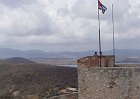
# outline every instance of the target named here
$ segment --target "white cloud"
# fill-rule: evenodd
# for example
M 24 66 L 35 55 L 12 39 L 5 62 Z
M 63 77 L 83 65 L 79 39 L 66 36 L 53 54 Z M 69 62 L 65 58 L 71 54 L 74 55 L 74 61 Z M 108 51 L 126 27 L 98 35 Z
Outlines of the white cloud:
M 0 39 L 1 39 L 0 43 L 1 47 L 6 47 L 30 49 L 54 50 L 58 47 L 60 51 L 61 50 L 82 50 L 92 49 L 93 44 L 95 49 L 98 49 L 98 31 L 97 8 L 97 2 L 92 0 L 34 0 L 12 0 L 13 2 L 9 0 L 0 0 L 1 4 L 0 5 Z M 108 1 L 102 0 L 102 2 L 108 9 L 104 15 L 100 13 L 101 21 L 101 35 L 104 49 L 109 49 L 113 47 L 109 45 L 112 40 L 112 33 L 111 10 L 111 4 L 114 3 L 114 10 L 115 28 L 116 38 L 117 44 L 122 46 L 124 41 L 131 39 L 136 39 L 136 40 L 140 37 L 139 32 L 140 20 L 139 22 L 140 16 L 139 8 L 140 6 L 140 1 L 136 0 L 135 1 L 131 0 L 117 0 Z M 125 43 L 123 47 L 129 47 Z M 119 40 L 122 43 L 118 43 Z M 63 47 L 61 49 L 59 47 Z
M 0 0 L 0 3 L 8 7 L 13 8 L 21 7 L 23 5 L 29 5 L 33 3 L 34 2 L 36 2 L 36 0 Z

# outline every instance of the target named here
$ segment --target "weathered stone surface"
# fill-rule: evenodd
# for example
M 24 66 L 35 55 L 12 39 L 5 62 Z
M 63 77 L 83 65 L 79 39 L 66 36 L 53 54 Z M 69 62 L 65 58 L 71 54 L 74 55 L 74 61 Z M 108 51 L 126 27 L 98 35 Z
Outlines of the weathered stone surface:
M 78 75 L 79 93 L 79 99 L 140 99 L 140 68 L 119 67 L 97 68 L 93 67 L 89 68 L 83 66 L 79 66 L 78 69 Z
M 132 64 L 134 63 L 130 64 L 125 63 L 127 64 L 123 64 L 119 63 L 121 64 L 116 65 L 116 67 L 140 67 L 140 64 Z
M 85 67 L 90 67 L 88 68 L 93 67 L 100 67 L 100 57 L 101 59 L 101 67 L 114 67 L 114 59 L 115 57 L 113 55 L 105 56 L 102 55 L 101 57 L 99 56 L 88 56 L 77 60 L 77 64 L 80 65 L 84 66 Z

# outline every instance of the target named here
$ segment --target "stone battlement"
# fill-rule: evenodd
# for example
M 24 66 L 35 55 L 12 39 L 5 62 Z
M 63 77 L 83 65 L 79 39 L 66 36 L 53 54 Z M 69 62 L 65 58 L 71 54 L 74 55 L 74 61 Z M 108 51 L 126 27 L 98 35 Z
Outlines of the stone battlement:
M 83 65 L 81 66 L 90 67 L 100 67 L 100 58 L 101 58 L 101 67 L 114 67 L 114 56 L 112 55 L 105 56 L 103 55 L 100 57 L 101 56 L 89 56 L 82 58 L 78 60 L 77 59 L 77 63 L 79 66 Z

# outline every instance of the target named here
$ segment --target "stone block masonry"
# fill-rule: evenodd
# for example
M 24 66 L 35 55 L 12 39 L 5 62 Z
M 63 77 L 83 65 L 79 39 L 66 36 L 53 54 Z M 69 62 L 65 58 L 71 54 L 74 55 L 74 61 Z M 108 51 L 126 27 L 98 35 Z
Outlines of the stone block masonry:
M 89 56 L 82 58 L 78 60 L 77 59 L 77 64 L 80 65 L 90 68 L 91 67 L 100 67 L 100 56 Z M 114 56 L 113 55 L 107 56 L 103 56 L 102 54 L 101 59 L 101 67 L 114 67 Z
M 84 66 L 80 65 L 79 67 L 78 65 L 78 82 L 79 90 L 78 99 L 140 99 L 140 68 L 132 67 L 101 67 L 103 68 L 98 67 L 94 67 L 88 68 Z

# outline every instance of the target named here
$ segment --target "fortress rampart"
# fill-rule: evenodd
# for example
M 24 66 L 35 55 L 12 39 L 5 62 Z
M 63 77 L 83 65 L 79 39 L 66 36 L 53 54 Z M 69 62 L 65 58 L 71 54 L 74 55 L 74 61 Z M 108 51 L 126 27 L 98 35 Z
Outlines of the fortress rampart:
M 121 67 L 114 67 L 113 63 L 114 63 L 112 55 L 111 57 L 107 56 L 102 57 L 102 67 L 99 67 L 99 58 L 96 59 L 96 56 L 92 56 L 90 57 L 86 57 L 82 58 L 77 61 L 78 65 L 78 86 L 79 90 L 78 99 L 140 99 L 140 69 L 137 65 L 134 67 L 130 65 L 131 66 L 121 65 L 123 66 L 122 68 L 120 64 L 119 66 Z M 106 59 L 108 60 L 106 63 Z
M 140 68 L 132 68 L 126 67 L 128 68 L 122 67 L 110 67 L 106 68 L 106 67 L 101 68 L 97 67 L 88 68 L 83 66 L 81 66 L 78 68 L 78 72 L 79 78 L 78 76 L 79 92 L 79 98 L 77 99 L 140 99 Z

